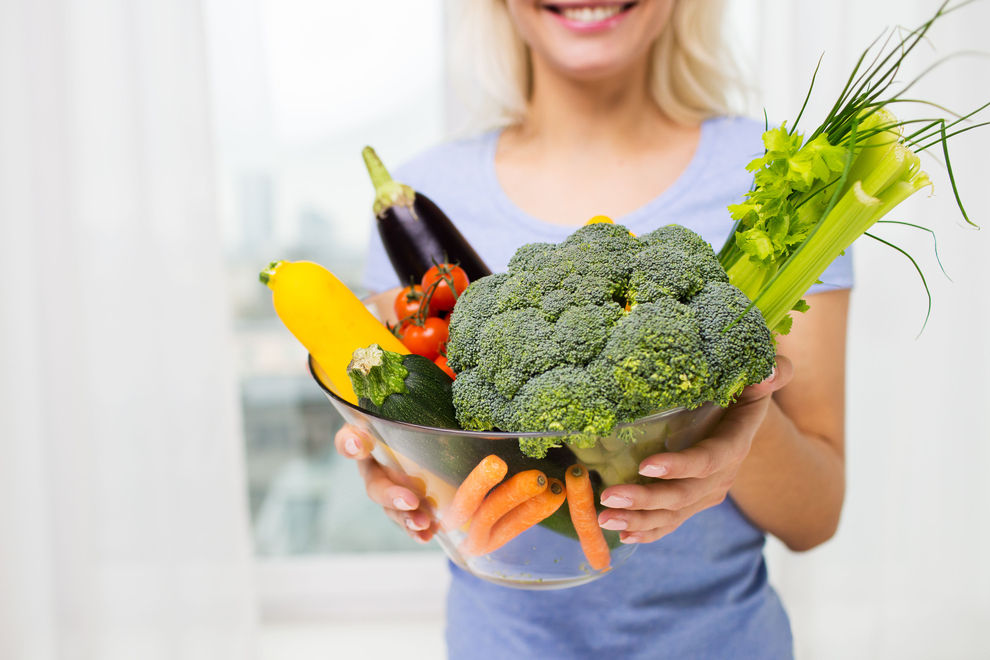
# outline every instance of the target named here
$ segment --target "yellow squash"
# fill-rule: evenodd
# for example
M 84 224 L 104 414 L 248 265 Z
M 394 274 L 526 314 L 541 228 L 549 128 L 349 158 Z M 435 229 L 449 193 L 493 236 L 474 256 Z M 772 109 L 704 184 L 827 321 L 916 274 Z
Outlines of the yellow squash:
M 260 278 L 272 291 L 275 310 L 285 325 L 309 352 L 331 381 L 325 384 L 341 397 L 353 404 L 358 404 L 346 371 L 354 349 L 375 343 L 388 350 L 403 354 L 410 352 L 364 305 L 339 279 L 319 264 L 306 261 L 274 261 L 260 274 Z

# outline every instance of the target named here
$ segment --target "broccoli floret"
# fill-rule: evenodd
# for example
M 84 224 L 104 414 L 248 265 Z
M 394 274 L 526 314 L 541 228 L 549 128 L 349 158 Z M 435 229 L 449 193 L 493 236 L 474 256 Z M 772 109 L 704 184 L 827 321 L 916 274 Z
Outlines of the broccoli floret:
M 566 308 L 576 305 L 625 301 L 625 295 L 632 266 L 631 260 L 642 245 L 624 228 L 615 225 L 595 224 L 580 228 L 560 244 L 536 243 L 521 246 L 509 263 L 510 279 L 504 282 L 498 296 L 496 307 L 498 312 L 529 307 L 540 307 L 549 320 L 556 320 Z
M 558 245 L 550 243 L 531 243 L 524 245 L 517 249 L 513 256 L 509 260 L 507 269 L 509 273 L 526 272 L 531 272 L 539 269 L 547 260 L 552 258 L 552 254 Z
M 599 223 L 582 227 L 569 236 L 557 249 L 554 256 L 557 262 L 551 269 L 559 270 L 560 264 L 564 264 L 573 282 L 575 277 L 581 281 L 581 288 L 594 293 L 596 300 L 615 299 L 625 295 L 633 265 L 631 260 L 643 247 L 642 243 L 628 232 L 626 228 L 619 225 Z
M 503 281 L 496 294 L 494 312 L 501 312 L 527 308 L 540 308 L 543 293 L 547 288 L 544 277 L 538 273 L 520 272 L 511 274 Z
M 689 302 L 698 317 L 703 341 L 703 348 L 714 377 L 715 400 L 719 405 L 728 406 L 747 385 L 760 382 L 769 376 L 775 364 L 775 349 L 770 332 L 759 309 L 754 306 L 744 314 L 750 302 L 743 292 L 731 284 L 720 282 L 710 282 Z
M 510 402 L 508 416 L 514 431 L 564 431 L 592 437 L 608 435 L 616 422 L 615 405 L 605 397 L 589 372 L 585 369 L 575 366 L 566 365 L 556 367 L 528 381 Z M 544 456 L 549 448 L 560 444 L 550 439 L 531 439 L 527 441 L 528 454 Z
M 457 372 L 473 367 L 477 364 L 479 348 L 478 338 L 483 324 L 494 315 L 496 306 L 496 296 L 508 275 L 504 273 L 497 273 L 479 279 L 471 283 L 459 296 L 454 310 L 449 319 L 449 332 L 457 340 L 448 342 L 446 352 L 448 365 Z
M 709 281 L 728 282 L 728 278 L 719 264 L 711 246 L 696 234 L 678 225 L 668 225 L 646 235 L 641 239 L 647 246 L 636 254 L 629 285 L 629 299 L 634 304 L 657 301 L 665 297 L 672 297 L 684 302 L 697 293 Z
M 533 308 L 511 310 L 495 315 L 483 325 L 478 338 L 479 351 L 476 370 L 493 384 L 497 391 L 503 396 L 512 397 L 526 381 L 560 363 L 560 350 L 554 338 L 554 324 L 546 320 L 541 311 Z
M 482 431 L 500 428 L 506 428 L 512 424 L 506 424 L 508 403 L 506 398 L 498 394 L 493 385 L 475 370 L 468 370 L 458 374 L 452 385 L 452 399 L 458 423 L 464 429 L 475 431 Z
M 585 365 L 600 354 L 612 333 L 613 327 L 625 311 L 614 302 L 598 305 L 589 304 L 567 308 L 557 320 L 554 326 L 554 340 L 562 361 L 568 364 Z
M 607 435 L 616 424 L 675 407 L 695 407 L 711 400 L 726 406 L 745 385 L 762 380 L 773 366 L 774 348 L 769 330 L 755 308 L 724 332 L 750 302 L 729 283 L 711 248 L 699 235 L 673 224 L 636 239 L 623 226 L 600 223 L 580 228 L 560 244 L 534 243 L 521 247 L 510 261 L 508 273 L 483 278 L 464 291 L 452 315 L 447 349 L 448 363 L 458 374 L 454 387 L 454 403 L 461 425 L 472 430 L 559 431 L 570 433 L 567 442 L 574 447 L 591 438 Z M 521 442 L 527 455 L 543 455 L 555 441 L 538 438 Z
M 678 407 L 696 407 L 712 398 L 711 374 L 703 347 L 703 341 L 697 316 L 689 307 L 671 298 L 665 298 L 655 302 L 638 305 L 616 325 L 593 370 L 600 385 L 618 405 L 620 419 L 633 419 L 664 409 Z

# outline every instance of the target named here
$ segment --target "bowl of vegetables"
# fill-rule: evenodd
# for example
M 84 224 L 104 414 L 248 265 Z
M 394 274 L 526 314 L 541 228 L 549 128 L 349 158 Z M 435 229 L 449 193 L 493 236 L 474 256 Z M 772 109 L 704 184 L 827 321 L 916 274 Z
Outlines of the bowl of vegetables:
M 563 432 L 523 433 L 469 431 L 397 421 L 348 402 L 334 391 L 320 367 L 310 356 L 309 370 L 331 404 L 347 422 L 361 429 L 374 443 L 372 454 L 395 481 L 417 493 L 436 523 L 435 538 L 452 562 L 479 578 L 506 586 L 530 589 L 551 589 L 575 586 L 598 578 L 624 563 L 635 550 L 637 545 L 620 543 L 618 533 L 599 528 L 597 520 L 601 490 L 614 484 L 641 482 L 637 467 L 644 458 L 658 452 L 683 448 L 701 439 L 719 419 L 723 409 L 714 405 L 661 412 L 617 427 L 611 435 L 573 445 L 567 442 L 569 434 Z M 542 458 L 532 458 L 520 450 L 520 442 L 536 442 L 553 445 Z
M 436 521 L 438 541 L 456 564 L 486 580 L 523 588 L 560 588 L 592 580 L 620 565 L 634 551 L 597 525 L 598 500 L 603 487 L 639 481 L 638 464 L 650 454 L 684 448 L 705 437 L 744 388 L 767 378 L 773 370 L 776 336 L 788 334 L 793 314 L 808 310 L 804 296 L 833 260 L 863 235 L 891 245 L 871 232 L 895 206 L 932 183 L 920 165 L 920 153 L 939 146 L 962 217 L 967 220 L 949 165 L 947 139 L 981 125 L 956 128 L 987 105 L 960 117 L 901 121 L 885 106 L 904 100 L 892 89 L 903 61 L 947 8 L 943 6 L 915 30 L 864 51 L 832 109 L 816 128 L 798 131 L 798 120 L 765 130 L 764 153 L 746 166 L 755 181 L 742 201 L 729 207 L 730 237 L 718 251 L 684 226 L 665 225 L 640 237 L 598 215 L 559 244 L 537 243 L 520 246 L 503 271 L 492 274 L 440 209 L 421 194 L 392 180 L 371 149 L 363 154 L 377 192 L 374 207 L 380 235 L 400 282 L 416 282 L 435 265 L 463 263 L 470 284 L 461 290 L 453 276 L 441 278 L 454 291 L 452 305 L 433 318 L 429 292 L 441 284 L 422 281 L 423 300 L 406 324 L 388 328 L 338 280 L 317 264 L 274 262 L 261 273 L 280 318 L 309 351 L 311 373 L 341 416 L 375 440 L 374 456 L 396 480 L 419 493 Z M 410 344 L 434 325 L 441 340 L 428 351 Z

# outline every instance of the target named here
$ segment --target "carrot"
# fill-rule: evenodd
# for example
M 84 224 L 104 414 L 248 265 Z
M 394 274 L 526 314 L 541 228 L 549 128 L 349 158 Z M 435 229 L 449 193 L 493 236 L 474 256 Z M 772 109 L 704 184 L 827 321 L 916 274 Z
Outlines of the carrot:
M 504 460 L 495 455 L 489 455 L 482 459 L 462 482 L 457 489 L 451 502 L 442 518 L 444 526 L 447 530 L 453 530 L 459 528 L 473 516 L 487 493 L 505 477 L 508 468 Z
M 471 522 L 467 537 L 460 547 L 465 554 L 482 554 L 488 544 L 491 529 L 498 520 L 515 507 L 545 490 L 548 485 L 547 478 L 543 472 L 534 469 L 519 472 L 494 488 L 477 510 Z
M 572 523 L 577 533 L 583 551 L 591 567 L 595 570 L 604 570 L 610 566 L 610 553 L 609 548 L 597 519 L 597 511 L 594 500 L 594 495 L 588 471 L 582 464 L 575 464 L 565 472 L 566 494 Z
M 487 547 L 484 554 L 495 551 L 526 530 L 547 518 L 558 510 L 565 500 L 566 494 L 564 485 L 560 480 L 550 478 L 546 489 L 542 492 L 516 506 L 502 517 L 492 526 Z

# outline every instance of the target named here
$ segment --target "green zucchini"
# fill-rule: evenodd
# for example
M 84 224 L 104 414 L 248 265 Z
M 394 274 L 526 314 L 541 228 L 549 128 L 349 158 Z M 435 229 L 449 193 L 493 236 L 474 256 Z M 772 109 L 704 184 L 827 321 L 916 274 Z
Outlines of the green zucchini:
M 452 401 L 451 389 L 452 379 L 431 360 L 416 354 L 403 355 L 383 349 L 376 343 L 368 347 L 355 350 L 347 370 L 360 407 L 385 418 L 419 425 L 455 429 L 459 428 Z

